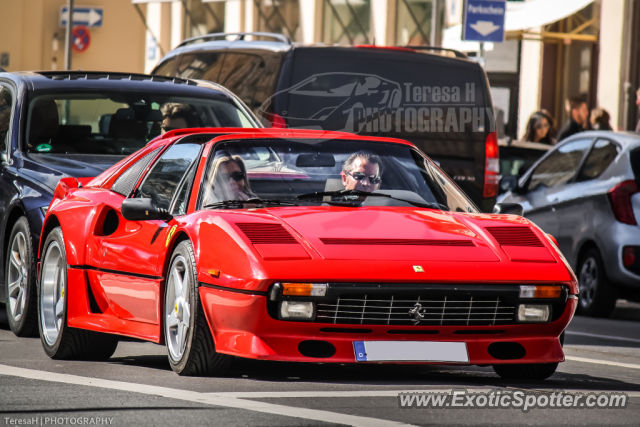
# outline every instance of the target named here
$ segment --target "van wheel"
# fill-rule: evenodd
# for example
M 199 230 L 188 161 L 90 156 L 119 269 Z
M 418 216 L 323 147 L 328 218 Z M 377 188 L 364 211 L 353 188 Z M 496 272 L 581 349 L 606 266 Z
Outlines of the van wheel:
M 188 241 L 182 241 L 176 248 L 173 253 L 166 281 L 165 292 L 164 329 L 169 361 L 172 369 L 180 375 L 193 376 L 219 376 L 225 374 L 230 368 L 233 358 L 227 355 L 216 352 L 213 339 L 200 299 L 197 284 L 197 272 L 192 244 Z
M 118 338 L 113 335 L 69 327 L 67 323 L 67 304 L 68 300 L 67 271 L 67 261 L 63 236 L 61 228 L 57 226 L 47 237 L 45 242 L 40 284 L 38 288 L 38 312 L 41 341 L 46 354 L 53 359 L 72 360 L 108 360 L 114 353 L 118 344 Z
M 595 317 L 609 317 L 615 307 L 618 295 L 618 289 L 607 280 L 603 262 L 598 250 L 594 248 L 588 251 L 581 261 L 578 270 L 579 293 L 578 314 Z
M 506 379 L 529 380 L 543 380 L 548 378 L 555 373 L 559 363 L 544 363 L 542 364 L 507 364 L 493 365 L 494 371 L 502 378 Z
M 37 336 L 38 332 L 37 297 L 37 283 L 30 228 L 26 218 L 21 216 L 15 224 L 11 232 L 5 262 L 5 281 L 7 300 L 6 307 L 8 320 L 10 328 L 14 334 L 20 337 L 26 337 Z

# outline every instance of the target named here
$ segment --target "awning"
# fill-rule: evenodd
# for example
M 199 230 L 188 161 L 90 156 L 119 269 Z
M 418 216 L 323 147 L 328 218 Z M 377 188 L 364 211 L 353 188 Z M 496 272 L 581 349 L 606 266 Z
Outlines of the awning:
M 566 18 L 583 9 L 595 0 L 529 0 L 524 2 L 507 2 L 507 8 L 505 20 L 505 25 L 508 39 L 521 37 L 510 37 L 511 35 L 522 34 L 523 31 L 544 26 Z M 464 51 L 479 51 L 479 42 L 462 41 L 462 23 L 444 30 L 443 39 L 443 47 Z M 576 34 L 565 34 L 565 38 L 588 39 L 596 36 L 584 36 Z M 486 49 L 488 43 L 484 43 Z
M 524 2 L 508 2 L 505 23 L 506 31 L 527 30 L 525 29 L 535 28 L 550 24 L 568 17 L 581 10 L 593 2 L 594 0 L 531 0 Z

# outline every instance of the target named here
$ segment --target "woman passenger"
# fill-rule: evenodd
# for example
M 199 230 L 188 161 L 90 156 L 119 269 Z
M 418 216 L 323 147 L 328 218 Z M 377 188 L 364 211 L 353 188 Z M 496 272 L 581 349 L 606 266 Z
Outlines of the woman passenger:
M 216 153 L 213 166 L 213 182 L 210 182 L 210 188 L 207 199 L 204 204 L 214 203 L 219 201 L 232 200 L 246 200 L 253 197 L 257 197 L 251 190 L 244 163 L 240 156 L 232 156 L 227 152 L 223 150 Z

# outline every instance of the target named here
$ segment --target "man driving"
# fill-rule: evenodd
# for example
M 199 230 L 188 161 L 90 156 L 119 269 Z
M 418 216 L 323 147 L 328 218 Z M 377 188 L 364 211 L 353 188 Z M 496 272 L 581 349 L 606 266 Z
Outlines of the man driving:
M 189 105 L 177 103 L 168 103 L 162 106 L 161 111 L 163 116 L 163 120 L 161 124 L 161 133 L 165 133 L 175 129 L 192 128 L 198 125 L 194 123 L 195 121 L 194 114 Z
M 367 151 L 360 151 L 353 154 L 344 162 L 342 170 L 342 182 L 346 190 L 357 190 L 367 192 L 373 192 L 379 190 L 381 185 L 381 177 L 384 171 L 384 166 L 379 156 Z

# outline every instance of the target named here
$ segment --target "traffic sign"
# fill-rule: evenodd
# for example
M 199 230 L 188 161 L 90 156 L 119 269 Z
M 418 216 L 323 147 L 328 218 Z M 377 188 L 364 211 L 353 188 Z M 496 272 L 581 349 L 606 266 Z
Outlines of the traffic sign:
M 103 24 L 103 9 L 95 7 L 73 7 L 73 26 L 82 25 L 91 28 L 101 27 Z M 62 6 L 60 16 L 60 26 L 64 28 L 67 24 L 69 17 L 68 6 Z
M 468 41 L 493 42 L 503 42 L 505 35 L 505 24 L 506 0 L 467 0 L 464 12 L 463 34 L 462 39 Z
M 91 39 L 90 33 L 89 29 L 84 26 L 79 25 L 74 27 L 72 31 L 73 40 L 72 47 L 74 52 L 82 53 L 87 50 L 90 45 Z

